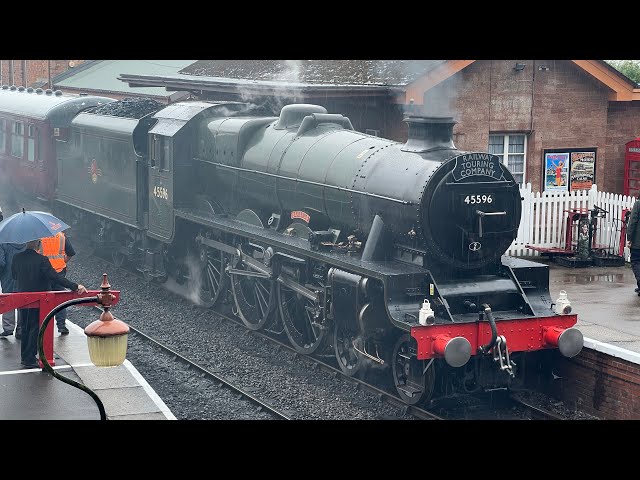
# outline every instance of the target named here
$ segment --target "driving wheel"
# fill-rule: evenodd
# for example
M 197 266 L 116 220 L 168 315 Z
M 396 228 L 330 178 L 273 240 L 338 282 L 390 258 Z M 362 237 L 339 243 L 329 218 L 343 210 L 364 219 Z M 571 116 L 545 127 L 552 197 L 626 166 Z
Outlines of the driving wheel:
M 415 340 L 408 334 L 403 334 L 397 341 L 394 348 L 392 359 L 392 368 L 395 387 L 401 399 L 407 404 L 414 405 L 430 399 L 433 393 L 435 382 L 435 369 L 432 363 L 424 373 L 424 369 L 428 361 L 420 360 L 416 359 L 417 347 Z
M 247 271 L 248 275 L 240 273 L 231 273 L 230 277 L 233 295 L 238 315 L 248 329 L 255 330 L 262 329 L 269 321 L 273 319 L 275 310 L 275 293 L 274 282 L 270 279 L 250 275 L 254 270 L 247 264 L 239 263 L 235 269 Z
M 277 287 L 278 301 L 281 317 L 285 331 L 291 344 L 297 352 L 308 355 L 317 351 L 325 345 L 326 332 L 326 328 L 321 324 L 320 309 L 316 302 L 298 293 L 278 282 Z
M 224 295 L 222 294 L 225 290 L 227 286 L 228 278 L 225 272 L 226 262 L 226 256 L 223 251 L 202 245 L 199 252 L 199 261 L 200 271 L 198 289 L 198 297 L 200 302 L 205 308 L 209 308 L 217 304 Z

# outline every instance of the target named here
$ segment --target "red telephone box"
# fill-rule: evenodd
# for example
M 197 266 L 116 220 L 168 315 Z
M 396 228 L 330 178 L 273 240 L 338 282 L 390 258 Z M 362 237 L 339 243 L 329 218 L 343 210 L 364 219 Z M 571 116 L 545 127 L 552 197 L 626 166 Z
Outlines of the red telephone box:
M 637 138 L 625 144 L 625 161 L 624 180 L 623 193 L 627 196 L 640 197 L 640 138 Z

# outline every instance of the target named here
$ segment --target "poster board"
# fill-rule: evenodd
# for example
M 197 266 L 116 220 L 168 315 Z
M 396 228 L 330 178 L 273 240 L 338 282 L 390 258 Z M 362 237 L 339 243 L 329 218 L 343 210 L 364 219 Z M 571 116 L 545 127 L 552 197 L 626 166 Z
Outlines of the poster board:
M 544 176 L 545 191 L 567 191 L 569 184 L 569 153 L 565 152 L 561 152 L 559 153 L 545 153 L 545 178 Z
M 594 183 L 595 169 L 595 152 L 571 152 L 570 188 L 571 191 L 580 190 L 589 190 Z
M 596 160 L 596 148 L 570 148 L 566 149 L 548 149 L 544 150 L 543 162 L 543 191 L 555 191 L 559 192 L 585 190 L 589 190 L 595 184 Z

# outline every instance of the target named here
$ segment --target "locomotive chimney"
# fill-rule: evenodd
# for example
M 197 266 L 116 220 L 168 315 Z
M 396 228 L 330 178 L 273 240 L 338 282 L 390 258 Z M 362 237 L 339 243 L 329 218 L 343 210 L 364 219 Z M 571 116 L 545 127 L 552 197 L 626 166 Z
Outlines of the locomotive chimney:
M 430 152 L 438 150 L 455 150 L 456 148 L 453 142 L 453 127 L 456 123 L 452 117 L 442 117 L 428 116 L 410 115 L 403 120 L 408 123 L 408 139 L 401 149 L 402 151 L 420 153 Z

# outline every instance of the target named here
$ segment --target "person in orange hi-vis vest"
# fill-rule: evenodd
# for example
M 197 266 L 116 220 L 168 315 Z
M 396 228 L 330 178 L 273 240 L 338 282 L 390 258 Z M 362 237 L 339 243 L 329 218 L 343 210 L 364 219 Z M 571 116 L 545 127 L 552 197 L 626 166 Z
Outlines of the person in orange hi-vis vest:
M 71 257 L 75 256 L 75 251 L 68 237 L 63 232 L 59 232 L 55 235 L 50 237 L 41 238 L 41 248 L 38 252 L 48 258 L 52 266 L 57 272 L 66 277 L 67 269 L 67 263 Z M 67 335 L 69 331 L 66 326 L 67 312 L 66 308 L 57 313 L 55 317 L 58 331 L 61 335 Z M 57 291 L 66 290 L 61 284 L 54 284 L 53 289 Z

